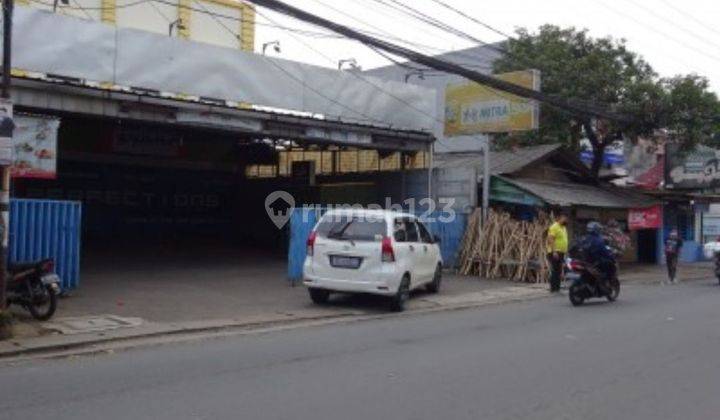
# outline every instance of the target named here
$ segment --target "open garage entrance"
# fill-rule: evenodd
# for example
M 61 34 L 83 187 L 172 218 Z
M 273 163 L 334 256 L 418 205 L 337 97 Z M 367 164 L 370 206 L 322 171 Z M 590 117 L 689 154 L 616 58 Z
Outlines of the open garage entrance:
M 92 294 L 106 300 L 121 299 L 131 289 L 141 295 L 143 288 L 189 288 L 204 293 L 203 287 L 212 284 L 234 285 L 239 289 L 258 282 L 282 286 L 287 278 L 288 226 L 278 228 L 266 214 L 266 196 L 280 189 L 293 195 L 296 204 L 380 204 L 390 189 L 397 198 L 403 193 L 399 181 L 404 170 L 423 168 L 429 162 L 425 152 L 432 139 L 431 134 L 336 122 L 304 116 L 282 116 L 267 112 L 230 110 L 221 121 L 211 119 L 214 114 L 196 113 L 181 124 L 178 117 L 169 122 L 146 116 L 170 111 L 145 104 L 125 111 L 131 117 L 118 118 L 20 107 L 21 111 L 59 116 L 61 121 L 58 137 L 58 177 L 53 180 L 17 179 L 14 184 L 14 197 L 73 200 L 82 202 L 82 234 L 81 279 L 77 296 Z M 242 112 L 242 119 L 227 117 Z

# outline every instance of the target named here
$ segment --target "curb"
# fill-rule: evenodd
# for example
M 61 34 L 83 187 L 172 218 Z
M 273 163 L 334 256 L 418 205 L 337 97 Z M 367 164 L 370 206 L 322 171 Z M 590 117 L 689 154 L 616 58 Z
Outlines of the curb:
M 492 299 L 480 302 L 471 302 L 452 305 L 412 309 L 399 313 L 362 314 L 352 313 L 332 315 L 308 316 L 285 320 L 263 321 L 247 323 L 231 323 L 207 326 L 169 328 L 162 330 L 117 337 L 103 337 L 67 343 L 62 343 L 24 347 L 20 346 L 16 349 L 7 351 L 0 351 L 0 363 L 9 361 L 27 356 L 39 356 L 46 355 L 50 358 L 56 353 L 87 349 L 89 351 L 79 351 L 73 354 L 83 354 L 97 352 L 102 350 L 91 351 L 91 347 L 116 343 L 129 343 L 137 341 L 163 337 L 178 337 L 187 335 L 190 341 L 195 336 L 203 334 L 216 334 L 224 332 L 243 333 L 263 332 L 275 328 L 289 329 L 295 327 L 322 325 L 357 322 L 404 317 L 442 312 L 458 311 L 475 308 L 510 303 L 514 303 L 551 297 L 546 294 L 532 294 L 515 297 L 509 297 L 502 299 Z M 73 353 L 60 355 L 64 357 L 71 356 Z M 129 345 L 122 348 L 132 348 L 137 346 Z

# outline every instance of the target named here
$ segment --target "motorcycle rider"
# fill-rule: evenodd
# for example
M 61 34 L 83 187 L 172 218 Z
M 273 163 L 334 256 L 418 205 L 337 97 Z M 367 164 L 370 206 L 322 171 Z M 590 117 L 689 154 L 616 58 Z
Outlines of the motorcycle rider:
M 586 228 L 587 234 L 584 240 L 583 248 L 585 252 L 586 262 L 599 270 L 602 277 L 597 285 L 604 293 L 607 287 L 608 281 L 614 277 L 616 268 L 615 256 L 608 246 L 602 235 L 602 226 L 597 222 L 588 222 Z

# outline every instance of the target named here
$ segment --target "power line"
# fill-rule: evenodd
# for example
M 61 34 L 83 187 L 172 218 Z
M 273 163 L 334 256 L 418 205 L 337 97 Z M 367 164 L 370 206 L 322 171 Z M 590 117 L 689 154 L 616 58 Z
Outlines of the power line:
M 575 100 L 546 94 L 459 66 L 453 63 L 438 59 L 377 38 L 365 35 L 351 28 L 328 20 L 277 0 L 248 0 L 252 3 L 295 18 L 301 21 L 324 28 L 371 46 L 382 49 L 387 52 L 433 68 L 455 74 L 489 87 L 521 97 L 537 100 L 561 109 L 586 117 L 599 117 L 618 121 L 629 122 L 629 117 L 604 109 L 593 104 L 582 104 Z
M 651 9 L 647 8 L 633 0 L 627 0 L 636 7 L 643 10 L 648 13 L 676 28 L 686 33 L 694 38 L 707 44 L 715 48 L 718 48 L 718 45 L 704 38 L 703 36 L 699 35 L 693 31 L 679 25 L 674 21 L 658 13 Z
M 367 120 L 382 124 L 386 126 L 386 122 L 374 119 L 374 118 L 360 111 L 353 109 L 342 103 L 326 95 L 320 91 L 310 86 L 303 80 L 290 72 L 264 55 L 260 55 L 267 62 L 282 72 L 287 76 L 307 89 L 321 97 L 337 105 L 346 110 L 363 117 Z M 211 15 L 214 21 L 236 38 L 240 36 L 240 35 L 226 25 L 216 17 Z M 270 19 L 265 16 L 262 16 L 266 19 Z
M 253 23 L 260 26 L 265 26 L 294 32 L 304 36 L 319 38 L 346 39 L 344 37 L 334 34 L 329 33 L 312 31 L 270 24 L 240 17 L 229 15 L 208 10 L 204 10 L 183 4 L 174 3 L 168 0 L 137 0 L 131 2 L 114 6 L 83 6 L 79 5 L 75 6 L 64 5 L 58 6 L 63 9 L 91 11 L 99 11 L 123 9 L 136 6 L 147 3 L 158 3 L 193 11 L 242 23 Z M 41 0 L 29 0 L 30 2 L 43 5 L 51 8 L 54 4 Z
M 435 115 L 430 114 L 423 110 L 418 108 L 411 103 L 384 89 L 373 82 L 354 71 L 351 71 L 346 73 L 349 74 L 363 82 L 373 87 L 380 92 L 392 98 L 413 110 L 436 121 L 443 122 Z M 307 48 L 334 64 L 335 60 L 313 47 L 303 40 L 298 38 L 294 34 L 289 34 L 299 42 L 306 46 Z M 270 18 L 264 17 L 268 19 Z
M 676 12 L 681 14 L 692 20 L 702 27 L 706 30 L 713 32 L 720 35 L 720 31 L 708 24 L 702 21 L 691 14 L 675 6 L 666 0 L 661 0 L 666 6 L 670 8 Z
M 413 104 L 384 89 L 369 79 L 354 71 L 351 71 L 346 74 L 349 74 L 363 82 L 371 86 L 380 92 L 394 99 L 409 108 L 437 122 L 444 123 L 444 121 L 440 119 L 435 115 L 430 114 L 423 110 L 418 108 Z M 290 33 L 289 35 L 312 51 L 334 64 L 335 60 L 307 43 L 303 40 Z M 227 26 L 223 25 L 226 30 L 233 32 Z M 272 22 L 274 21 L 266 16 L 262 16 Z M 446 150 L 450 150 L 447 146 L 442 145 Z M 382 52 L 378 51 L 379 53 L 383 54 Z M 256 13 L 260 13 L 258 10 Z
M 685 48 L 695 51 L 703 56 L 720 62 L 720 57 L 708 54 L 703 50 L 695 46 L 677 39 L 669 35 L 662 31 L 658 30 L 653 26 L 645 23 L 637 19 L 632 16 L 619 11 L 600 0 L 596 0 L 599 4 L 614 13 L 620 16 L 630 20 L 650 31 L 651 31 L 684 47 Z
M 415 19 L 454 35 L 459 38 L 468 40 L 474 43 L 480 44 L 492 49 L 496 49 L 498 52 L 505 53 L 502 49 L 496 47 L 478 38 L 451 26 L 412 7 L 397 0 L 374 0 L 375 2 L 398 11 Z
M 447 51 L 437 48 L 404 39 L 397 36 L 378 26 L 365 21 L 349 13 L 335 7 L 321 0 L 312 0 L 317 3 L 360 24 L 374 29 L 379 31 L 375 33 L 357 28 L 357 30 L 370 35 L 377 36 L 382 35 L 383 37 L 392 39 L 408 45 L 419 47 L 427 51 L 430 50 L 439 51 L 442 53 L 447 53 Z M 375 48 L 372 48 L 375 52 L 394 64 L 414 71 L 419 71 L 427 75 L 432 74 L 426 69 L 415 67 L 397 60 Z M 492 70 L 492 66 L 464 63 L 460 65 L 467 67 L 479 68 L 487 70 Z M 474 57 L 467 54 L 457 53 L 462 56 Z M 437 74 L 443 74 L 438 72 Z
M 449 50 L 420 43 L 401 38 L 386 31 L 385 37 L 391 40 L 427 51 L 433 51 L 431 54 L 435 55 L 440 54 L 452 54 L 458 57 L 463 57 L 472 60 L 478 59 L 476 55 L 460 50 Z M 374 7 L 375 3 L 368 2 L 364 2 L 360 0 L 350 0 L 364 10 L 374 11 L 381 16 L 386 16 L 386 12 L 380 10 Z M 367 30 L 358 30 L 367 35 L 378 37 L 383 36 L 381 33 Z M 404 13 L 403 16 L 415 22 L 417 20 L 412 16 L 406 16 Z M 491 69 L 487 66 L 479 66 L 475 64 L 479 68 L 481 67 Z M 420 31 L 424 32 L 426 31 L 423 27 Z
M 149 3 L 154 10 L 169 24 L 173 23 L 172 22 L 172 20 L 164 14 L 156 4 L 152 1 Z
M 430 0 L 435 3 L 445 8 L 454 12 L 459 15 L 484 27 L 504 37 L 509 39 L 513 39 L 513 36 L 506 33 L 466 13 L 452 6 L 441 0 Z
M 92 20 L 93 18 L 93 16 L 86 10 L 82 9 L 83 14 L 89 19 Z M 73 3 L 77 6 L 82 6 L 76 1 L 78 0 L 72 0 Z

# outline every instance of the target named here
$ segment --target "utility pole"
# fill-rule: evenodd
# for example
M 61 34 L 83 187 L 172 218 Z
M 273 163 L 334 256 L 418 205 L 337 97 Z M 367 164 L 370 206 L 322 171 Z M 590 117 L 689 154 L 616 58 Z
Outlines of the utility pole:
M 491 149 L 491 139 L 490 135 L 487 135 L 483 150 L 483 175 L 482 198 L 482 224 L 483 226 L 489 215 L 489 205 L 491 182 L 491 167 L 490 169 L 491 161 L 490 157 Z
M 0 312 L 5 310 L 7 301 L 6 292 L 8 276 L 7 267 L 8 245 L 9 217 L 10 173 L 10 167 L 5 161 L 1 168 L 2 172 L 2 189 L 0 192 L 0 228 L 2 233 L 1 237 L 0 254 Z M 14 0 L 2 0 L 3 8 L 3 39 L 2 84 L 0 92 L 2 99 L 6 104 L 10 104 L 11 67 L 12 68 L 12 26 L 14 4 Z M 12 138 L 12 129 L 9 129 L 10 141 Z

